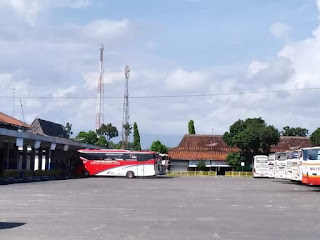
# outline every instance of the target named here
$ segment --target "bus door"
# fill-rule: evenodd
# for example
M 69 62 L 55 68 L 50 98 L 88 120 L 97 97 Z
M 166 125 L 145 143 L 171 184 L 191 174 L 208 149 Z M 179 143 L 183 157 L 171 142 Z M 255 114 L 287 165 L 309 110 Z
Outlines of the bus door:
M 130 162 L 129 166 L 130 165 L 133 167 L 131 168 L 135 175 L 136 176 L 140 176 L 141 172 L 138 160 L 138 154 L 129 153 L 131 154 L 129 154 L 125 154 L 125 155 L 127 159 L 127 161 L 131 161 Z
M 138 176 L 145 176 L 145 166 L 144 161 L 145 163 L 144 154 L 137 154 L 137 164 Z

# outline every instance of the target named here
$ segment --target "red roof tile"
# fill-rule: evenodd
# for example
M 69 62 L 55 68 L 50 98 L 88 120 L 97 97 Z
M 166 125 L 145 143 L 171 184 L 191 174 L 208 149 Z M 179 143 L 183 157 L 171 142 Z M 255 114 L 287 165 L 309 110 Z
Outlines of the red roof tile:
M 216 135 L 215 136 L 209 135 L 185 135 L 181 141 L 178 147 L 171 149 L 168 154 L 171 159 L 190 160 L 225 160 L 229 153 L 239 151 L 238 147 L 230 147 L 222 140 L 222 136 Z M 272 152 L 280 152 L 312 146 L 309 138 L 305 137 L 281 137 L 278 145 L 270 147 Z
M 31 128 L 31 126 L 19 120 L 9 116 L 0 112 L 0 124 L 10 125 L 11 126 L 18 127 Z

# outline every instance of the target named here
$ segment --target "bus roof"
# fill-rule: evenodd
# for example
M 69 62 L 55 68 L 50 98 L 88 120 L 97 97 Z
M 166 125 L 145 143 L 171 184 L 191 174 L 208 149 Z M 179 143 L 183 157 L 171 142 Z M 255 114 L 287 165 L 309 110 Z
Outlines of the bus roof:
M 303 148 L 301 149 L 304 150 L 309 150 L 316 149 L 320 149 L 320 146 L 317 146 L 317 147 Z
M 114 149 L 81 149 L 79 150 L 78 151 L 78 152 L 83 153 L 150 153 L 148 154 L 152 153 L 153 154 L 157 152 L 151 151 L 134 151 L 130 150 Z

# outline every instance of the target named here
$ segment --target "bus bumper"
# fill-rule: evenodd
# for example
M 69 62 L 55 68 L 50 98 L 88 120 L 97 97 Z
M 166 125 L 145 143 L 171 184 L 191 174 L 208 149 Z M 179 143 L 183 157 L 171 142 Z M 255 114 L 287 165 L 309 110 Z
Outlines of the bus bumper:
M 320 185 L 320 176 L 310 176 L 304 175 L 302 181 L 304 183 L 308 185 Z

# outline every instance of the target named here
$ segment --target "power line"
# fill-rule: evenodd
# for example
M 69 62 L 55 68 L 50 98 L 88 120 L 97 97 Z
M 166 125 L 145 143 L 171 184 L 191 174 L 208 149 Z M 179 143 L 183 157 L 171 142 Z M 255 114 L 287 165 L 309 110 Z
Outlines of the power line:
M 139 96 L 131 96 L 128 98 L 133 99 L 142 99 L 163 98 L 176 98 L 197 97 L 208 97 L 221 96 L 242 95 L 264 94 L 275 93 L 279 93 L 290 92 L 303 91 L 320 90 L 320 86 L 319 88 L 311 88 L 289 89 L 276 90 L 256 91 L 237 92 L 221 93 L 210 93 L 196 94 L 174 95 L 161 95 Z M 96 99 L 96 97 L 94 96 L 67 96 L 63 97 L 47 96 L 16 96 L 17 98 L 26 99 Z M 104 97 L 104 99 L 123 99 L 123 96 L 106 96 L 108 97 Z M 5 99 L 12 99 L 12 96 L 0 96 L 0 98 Z

